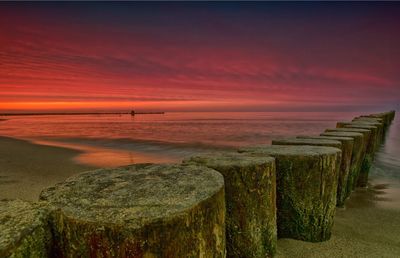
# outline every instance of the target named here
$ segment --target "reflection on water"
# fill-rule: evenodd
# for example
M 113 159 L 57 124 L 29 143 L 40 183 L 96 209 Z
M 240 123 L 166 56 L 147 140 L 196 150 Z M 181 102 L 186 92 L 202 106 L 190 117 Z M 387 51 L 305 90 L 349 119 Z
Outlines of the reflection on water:
M 172 163 L 181 161 L 181 156 L 170 153 L 166 153 L 166 155 L 162 155 L 158 153 L 142 151 L 129 150 L 123 150 L 114 148 L 110 148 L 98 146 L 94 147 L 94 146 L 82 144 L 74 142 L 73 143 L 58 141 L 58 142 L 42 140 L 36 140 L 35 143 L 43 145 L 56 146 L 79 150 L 79 151 L 83 152 L 74 158 L 77 163 L 95 167 L 115 167 L 133 164 L 136 163 Z
M 388 130 L 385 141 L 377 153 L 370 173 L 370 189 L 374 195 L 374 204 L 386 208 L 391 208 L 400 209 L 400 118 L 397 116 Z

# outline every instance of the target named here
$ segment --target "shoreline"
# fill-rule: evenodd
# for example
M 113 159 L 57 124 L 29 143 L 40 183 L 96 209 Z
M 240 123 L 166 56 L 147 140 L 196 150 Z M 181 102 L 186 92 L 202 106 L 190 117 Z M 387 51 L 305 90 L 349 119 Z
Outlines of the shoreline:
M 82 165 L 77 163 L 73 159 L 83 152 L 67 148 L 35 144 L 28 141 L 8 137 L 0 136 L 0 199 L 19 199 L 31 201 L 37 201 L 40 193 L 44 188 L 52 186 L 57 183 L 61 182 L 71 176 L 87 170 L 95 169 L 95 166 Z

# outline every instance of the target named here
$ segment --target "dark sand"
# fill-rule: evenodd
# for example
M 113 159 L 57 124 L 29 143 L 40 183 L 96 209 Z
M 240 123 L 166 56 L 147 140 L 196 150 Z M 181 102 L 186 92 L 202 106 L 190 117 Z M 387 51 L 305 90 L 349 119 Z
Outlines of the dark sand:
M 33 144 L 27 141 L 4 137 L 0 137 L 0 199 L 7 198 L 19 198 L 25 200 L 37 200 L 42 189 L 53 185 L 58 182 L 60 182 L 73 175 L 86 170 L 92 169 L 93 167 L 76 164 L 71 160 L 81 152 L 69 149 L 50 146 L 40 145 Z

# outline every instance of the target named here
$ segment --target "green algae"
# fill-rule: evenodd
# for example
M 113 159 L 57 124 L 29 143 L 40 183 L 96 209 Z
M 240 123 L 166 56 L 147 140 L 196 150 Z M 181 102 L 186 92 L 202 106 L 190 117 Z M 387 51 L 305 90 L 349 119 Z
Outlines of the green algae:
M 275 158 L 277 175 L 277 207 L 278 237 L 283 238 L 287 237 L 307 241 L 316 242 L 328 240 L 330 238 L 336 204 L 336 195 L 341 152 L 338 148 L 317 146 L 285 146 L 274 145 L 239 149 L 239 152 L 244 152 L 259 156 L 271 156 Z
M 352 124 L 358 123 L 356 124 L 366 126 L 372 126 L 377 127 L 377 144 L 380 145 L 384 139 L 385 137 L 385 133 L 387 129 L 387 127 L 383 122 L 368 120 L 366 120 L 362 118 L 355 118 L 354 120 L 353 118 Z
M 337 127 L 351 128 L 362 129 L 366 129 L 371 131 L 371 136 L 370 140 L 368 144 L 367 151 L 372 157 L 373 158 L 375 153 L 378 149 L 380 144 L 380 140 L 381 138 L 379 134 L 379 129 L 377 126 L 362 124 L 355 122 L 353 122 L 349 124 L 345 124 L 342 126 L 337 125 L 339 126 Z
M 43 258 L 50 257 L 50 253 L 52 241 L 52 237 L 49 222 L 49 210 L 40 204 L 27 202 L 20 200 L 0 200 L 0 257 L 21 258 Z
M 347 191 L 348 191 L 347 186 L 349 178 L 351 167 L 351 162 L 353 150 L 354 142 L 353 138 L 349 137 L 321 136 L 298 136 L 297 139 L 306 139 L 327 140 L 331 140 L 340 141 L 341 145 L 342 157 L 340 171 L 338 181 L 337 197 L 337 201 L 336 205 L 339 207 L 343 206 L 348 196 Z
M 324 136 L 345 137 L 349 137 L 354 140 L 353 145 L 353 149 L 351 157 L 351 163 L 350 170 L 348 178 L 347 187 L 347 197 L 350 196 L 351 192 L 355 189 L 357 180 L 358 180 L 358 176 L 360 172 L 362 163 L 362 152 L 364 148 L 363 134 L 355 132 L 343 131 L 333 131 L 329 132 L 322 133 L 319 135 Z
M 298 138 L 286 138 L 284 139 L 276 140 L 272 140 L 272 145 L 301 145 L 318 146 L 322 146 L 335 147 L 340 149 L 341 147 L 341 143 L 340 141 L 325 139 L 312 139 L 308 138 L 304 139 Z
M 275 163 L 273 158 L 269 157 L 254 157 L 243 154 L 233 153 L 210 153 L 192 157 L 184 161 L 184 163 L 194 163 L 203 165 L 216 170 L 224 176 L 226 197 L 226 213 L 227 257 L 272 257 L 276 251 L 277 234 L 276 219 L 276 184 Z
M 363 160 L 359 176 L 357 182 L 357 186 L 364 187 L 366 187 L 368 182 L 369 172 L 372 165 L 373 160 L 371 156 L 368 154 L 367 153 Z
M 374 153 L 373 147 L 373 143 L 372 130 L 368 129 L 356 128 L 351 128 L 343 127 L 345 128 L 328 129 L 325 131 L 337 131 L 337 130 L 341 131 L 358 132 L 363 134 L 364 143 L 363 145 L 362 158 L 360 166 L 360 170 L 356 180 L 356 186 L 365 186 L 365 184 L 361 185 L 358 183 L 361 182 L 368 181 L 369 170 L 370 166 L 365 165 L 371 163 L 372 158 Z M 363 178 L 360 182 L 359 178 L 361 177 Z
M 81 174 L 71 178 L 62 183 L 43 191 L 40 198 L 56 210 L 53 214 L 51 222 L 54 232 L 55 243 L 53 251 L 56 257 L 219 257 L 225 257 L 225 202 L 223 176 L 216 171 L 205 167 L 189 165 L 159 165 L 142 164 L 112 169 L 102 169 Z

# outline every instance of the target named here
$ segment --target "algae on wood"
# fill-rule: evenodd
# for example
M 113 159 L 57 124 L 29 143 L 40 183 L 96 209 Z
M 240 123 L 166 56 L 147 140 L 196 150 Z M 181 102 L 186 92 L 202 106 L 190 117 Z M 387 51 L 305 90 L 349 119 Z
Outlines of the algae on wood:
M 363 159 L 362 154 L 364 147 L 364 142 L 363 138 L 364 138 L 363 134 L 354 132 L 338 131 L 334 131 L 332 132 L 328 132 L 322 133 L 319 135 L 324 136 L 345 137 L 349 137 L 353 138 L 354 142 L 353 145 L 353 149 L 351 161 L 351 167 L 348 179 L 347 188 L 347 196 L 350 196 L 351 192 L 355 189 L 358 176 L 360 172 Z
M 341 142 L 342 158 L 341 165 L 338 182 L 337 197 L 337 206 L 341 207 L 344 205 L 345 201 L 348 196 L 347 191 L 348 193 L 347 186 L 350 172 L 351 168 L 351 162 L 353 150 L 354 141 L 352 137 L 324 136 L 298 136 L 297 138 L 301 139 L 332 140 L 339 141 Z
M 184 161 L 184 163 L 194 163 L 203 165 L 216 170 L 224 176 L 225 185 L 226 211 L 226 215 L 227 257 L 272 257 L 276 251 L 277 236 L 276 219 L 276 185 L 275 162 L 273 157 L 253 157 L 245 154 L 233 153 L 221 153 L 210 153 L 192 157 Z
M 57 210 L 53 215 L 52 222 L 57 244 L 54 249 L 55 256 L 62 257 L 225 257 L 225 203 L 223 178 L 221 174 L 209 168 L 190 165 L 159 165 L 139 164 L 130 166 L 112 169 L 101 169 L 77 175 L 53 187 L 43 191 L 40 198 Z
M 245 152 L 257 156 L 271 156 L 275 158 L 277 175 L 277 207 L 278 237 L 283 238 L 292 238 L 306 241 L 317 242 L 330 239 L 336 204 L 336 194 L 341 151 L 338 148 L 317 146 L 275 146 L 264 146 L 248 148 L 243 148 L 238 152 Z
M 364 117 L 373 118 L 377 118 L 382 119 L 382 121 L 384 125 L 385 129 L 386 129 L 391 122 L 392 120 L 392 112 L 383 112 L 385 113 L 371 114 L 367 116 L 362 116 Z M 393 114 L 394 116 L 394 113 Z
M 373 158 L 373 149 L 369 146 L 373 145 L 372 131 L 370 129 L 354 128 L 349 128 L 345 127 L 343 128 L 328 129 L 325 131 L 336 131 L 357 132 L 362 133 L 364 137 L 364 147 L 362 155 L 362 161 L 360 171 L 357 178 L 356 185 L 358 186 L 365 187 L 368 181 L 368 177 L 370 168 L 372 164 Z
M 381 144 L 385 137 L 385 130 L 386 130 L 383 123 L 382 122 L 367 120 L 362 119 L 358 118 L 354 118 L 352 122 L 353 122 L 366 125 L 372 126 L 376 126 L 378 129 L 378 138 L 377 142 L 378 146 Z
M 301 145 L 318 146 L 322 146 L 335 147 L 340 149 L 341 147 L 341 142 L 339 141 L 334 140 L 330 139 L 312 139 L 308 138 L 304 139 L 300 138 L 283 138 L 285 139 L 276 140 L 272 140 L 272 145 Z
M 40 204 L 34 204 L 20 200 L 0 200 L 0 257 L 21 258 L 43 258 L 50 257 L 50 250 L 52 242 L 51 230 L 48 222 L 49 218 L 49 211 Z
M 352 121 L 354 122 L 338 122 L 336 125 L 337 128 L 350 128 L 363 129 L 370 130 L 371 132 L 370 140 L 369 140 L 367 148 L 367 153 L 369 153 L 372 157 L 373 158 L 375 154 L 375 151 L 378 149 L 379 145 L 380 136 L 379 135 L 379 129 L 377 126 L 361 123 L 357 121 Z

